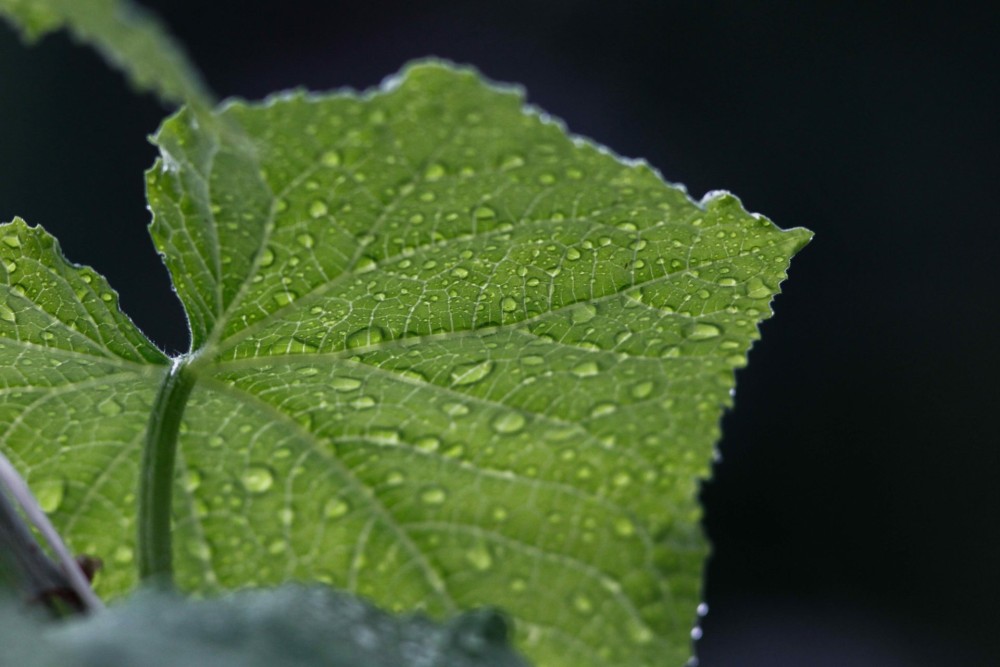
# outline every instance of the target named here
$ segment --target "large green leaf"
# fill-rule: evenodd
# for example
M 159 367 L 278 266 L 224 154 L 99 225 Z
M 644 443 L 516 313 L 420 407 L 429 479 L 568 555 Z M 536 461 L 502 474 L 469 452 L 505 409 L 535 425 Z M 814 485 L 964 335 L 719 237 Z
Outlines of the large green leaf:
M 79 41 L 93 45 L 111 65 L 126 72 L 133 83 L 140 89 L 153 91 L 166 101 L 177 103 L 186 102 L 207 106 L 211 101 L 211 97 L 183 50 L 166 32 L 153 15 L 127 0 L 0 0 L 0 18 L 6 18 L 21 31 L 26 40 L 34 41 L 53 31 L 66 28 Z
M 734 368 L 741 367 L 792 256 L 811 236 L 804 230 L 782 231 L 723 192 L 696 203 L 644 164 L 627 162 L 586 141 L 570 138 L 558 124 L 524 106 L 520 91 L 487 86 L 472 72 L 432 63 L 412 67 L 371 95 L 283 95 L 262 104 L 233 103 L 219 111 L 220 124 L 182 110 L 155 137 L 163 157 L 147 175 L 153 235 L 187 311 L 193 337 L 192 352 L 177 362 L 194 384 L 181 426 L 174 513 L 176 574 L 185 589 L 203 591 L 297 579 L 325 580 L 396 609 L 426 608 L 435 616 L 483 604 L 500 605 L 517 618 L 518 645 L 541 666 L 682 664 L 689 656 L 706 546 L 699 527 L 697 481 L 707 474 L 722 409 L 730 403 Z M 7 386 L 0 441 L 37 488 L 53 488 L 55 518 L 75 546 L 110 561 L 100 589 L 116 595 L 132 585 L 130 518 L 140 440 L 165 361 L 113 307 L 114 297 L 105 287 L 81 290 L 92 271 L 65 266 L 45 234 L 17 222 L 3 231 L 17 242 L 0 244 L 4 262 L 29 262 L 24 247 L 48 248 L 35 263 L 55 266 L 54 289 L 7 289 L 9 315 L 0 319 L 2 378 Z

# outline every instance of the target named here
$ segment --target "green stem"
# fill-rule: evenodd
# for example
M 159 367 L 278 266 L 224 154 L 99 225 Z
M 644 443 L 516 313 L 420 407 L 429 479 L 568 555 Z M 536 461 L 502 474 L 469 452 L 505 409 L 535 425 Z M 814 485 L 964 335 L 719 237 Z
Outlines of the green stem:
M 190 357 L 185 356 L 175 360 L 157 395 L 148 424 L 140 476 L 138 531 L 138 563 L 140 579 L 147 583 L 152 582 L 170 587 L 173 582 L 171 534 L 172 500 L 178 432 L 186 404 L 196 379 L 195 373 L 189 368 Z

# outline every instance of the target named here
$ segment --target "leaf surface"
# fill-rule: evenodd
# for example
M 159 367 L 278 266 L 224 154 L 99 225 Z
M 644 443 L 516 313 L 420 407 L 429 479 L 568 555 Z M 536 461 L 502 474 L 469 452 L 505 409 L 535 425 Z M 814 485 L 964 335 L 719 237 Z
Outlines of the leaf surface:
M 118 309 L 117 295 L 93 269 L 67 263 L 54 239 L 43 230 L 17 219 L 0 227 L 0 447 L 31 484 L 42 509 L 55 515 L 56 522 L 77 548 L 118 564 L 109 567 L 104 587 L 123 591 L 136 582 L 131 564 L 136 531 L 134 509 L 140 449 L 153 398 L 168 366 L 168 359 L 148 341 Z
M 183 587 L 203 591 L 317 578 L 395 609 L 425 608 L 435 617 L 484 604 L 498 605 L 516 617 L 517 644 L 539 665 L 680 665 L 688 659 L 707 546 L 698 526 L 697 481 L 707 475 L 721 412 L 730 402 L 734 369 L 742 365 L 792 256 L 811 236 L 804 230 L 781 231 L 768 220 L 745 212 L 733 196 L 719 192 L 698 204 L 643 163 L 625 162 L 525 106 L 520 91 L 486 85 L 471 71 L 430 63 L 411 67 L 372 94 L 282 95 L 261 104 L 232 103 L 219 111 L 219 124 L 185 110 L 167 121 L 155 138 L 163 157 L 147 175 L 153 237 L 188 314 L 194 344 L 185 362 L 196 380 L 181 426 L 175 505 L 175 560 Z M 103 497 L 71 498 L 73 511 L 93 522 L 124 521 L 132 488 L 122 480 Z M 105 439 L 133 443 L 146 423 L 140 416 L 164 367 L 129 375 L 129 431 Z M 121 594 L 132 579 L 109 568 L 101 590 Z M 70 517 L 56 513 L 71 540 L 89 544 Z M 51 474 L 20 466 L 39 485 L 64 467 L 53 465 Z M 20 452 L 32 449 L 27 433 L 3 444 Z M 138 459 L 122 452 L 119 467 L 134 471 Z M 83 446 L 69 449 L 83 463 L 92 460 Z M 99 549 L 121 549 L 118 539 L 92 544 Z
M 164 100 L 173 103 L 189 102 L 207 107 L 211 102 L 211 96 L 181 47 L 168 34 L 154 15 L 127 0 L 0 0 L 0 15 L 20 30 L 27 41 L 32 42 L 53 31 L 66 29 L 79 41 L 93 45 L 110 65 L 125 72 L 137 88 L 154 92 Z

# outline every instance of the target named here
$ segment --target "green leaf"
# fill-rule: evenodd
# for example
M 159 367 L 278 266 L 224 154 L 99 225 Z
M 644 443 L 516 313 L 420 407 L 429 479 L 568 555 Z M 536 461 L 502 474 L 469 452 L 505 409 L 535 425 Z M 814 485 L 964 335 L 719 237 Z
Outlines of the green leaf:
M 688 659 L 707 548 L 699 527 L 698 480 L 707 476 L 721 411 L 729 404 L 735 369 L 742 366 L 793 254 L 811 238 L 806 230 L 782 231 L 723 192 L 695 202 L 644 164 L 623 161 L 525 106 L 520 91 L 486 85 L 472 72 L 430 62 L 412 67 L 372 94 L 282 95 L 261 104 L 232 103 L 219 111 L 219 124 L 184 110 L 166 122 L 155 139 L 163 157 L 147 175 L 153 235 L 188 314 L 194 344 L 174 368 L 191 392 L 180 427 L 174 509 L 176 574 L 183 589 L 203 591 L 317 578 L 397 609 L 425 608 L 436 617 L 484 604 L 500 605 L 517 620 L 517 644 L 540 665 L 680 665 Z M 134 553 L 121 532 L 98 536 L 83 525 L 127 524 L 146 412 L 166 369 L 160 365 L 129 374 L 118 420 L 90 422 L 109 393 L 53 391 L 75 414 L 38 420 L 70 439 L 34 459 L 39 431 L 5 415 L 1 442 L 34 485 L 56 484 L 81 470 L 112 483 L 85 494 L 96 480 L 68 483 L 55 519 L 74 544 L 111 562 L 98 589 L 120 595 L 134 580 L 122 571 Z M 5 375 L 26 351 L 18 321 L 31 307 L 49 312 L 73 299 L 35 295 L 16 304 L 0 352 Z M 128 444 L 97 463 L 94 442 Z M 143 341 L 136 354 L 154 365 L 165 361 Z M 0 243 L 4 262 L 22 255 Z M 48 350 L 38 347 L 35 364 L 48 363 Z M 119 315 L 112 325 L 134 331 Z
M 94 46 L 110 65 L 125 72 L 137 88 L 154 92 L 167 102 L 178 103 L 188 102 L 205 107 L 212 105 L 211 95 L 181 47 L 167 33 L 157 18 L 147 11 L 127 0 L 0 0 L 0 15 L 21 31 L 26 41 L 33 42 L 51 32 L 67 28 L 75 39 Z
M 118 311 L 117 296 L 102 277 L 89 268 L 71 265 L 64 259 L 56 241 L 44 231 L 17 219 L 0 227 L 0 447 L 30 482 L 43 510 L 55 514 L 59 526 L 78 549 L 123 561 L 131 559 L 136 529 L 133 502 L 137 490 L 139 457 L 146 423 L 158 386 L 166 373 L 168 360 Z M 135 584 L 135 574 L 121 565 L 109 567 L 104 586 L 122 591 Z
M 157 591 L 142 591 L 107 611 L 65 624 L 42 624 L 0 598 L 0 664 L 24 667 L 186 667 L 197 664 L 218 667 L 426 667 L 526 667 L 526 663 L 508 646 L 506 623 L 501 615 L 487 608 L 465 613 L 441 625 L 421 615 L 393 617 L 357 598 L 325 588 L 289 585 L 275 590 L 242 591 L 219 599 L 191 601 Z

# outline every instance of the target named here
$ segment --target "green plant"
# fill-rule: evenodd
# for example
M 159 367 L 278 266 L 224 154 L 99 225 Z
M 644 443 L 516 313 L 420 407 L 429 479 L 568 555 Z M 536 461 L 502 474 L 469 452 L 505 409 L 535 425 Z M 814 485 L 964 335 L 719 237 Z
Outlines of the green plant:
M 519 90 L 486 85 L 475 72 L 436 61 L 415 64 L 371 94 L 283 94 L 259 104 L 231 102 L 216 108 L 183 59 L 147 18 L 122 13 L 122 2 L 1 1 L 0 7 L 34 35 L 67 26 L 164 98 L 189 101 L 154 136 L 162 157 L 146 175 L 152 235 L 187 313 L 192 340 L 189 353 L 168 359 L 118 310 L 116 294 L 96 271 L 68 263 L 51 235 L 18 219 L 0 227 L 0 371 L 3 383 L 0 442 L 72 545 L 107 561 L 96 588 L 110 597 L 122 596 L 143 579 L 198 593 L 317 580 L 363 595 L 388 608 L 448 615 L 486 603 L 502 607 L 516 622 L 517 644 L 537 665 L 681 665 L 688 657 L 706 547 L 698 526 L 697 480 L 705 475 L 734 379 L 793 255 L 811 236 L 804 229 L 782 231 L 723 192 L 695 202 L 644 164 L 623 161 L 523 105 Z M 134 36 L 156 34 L 152 47 Z

